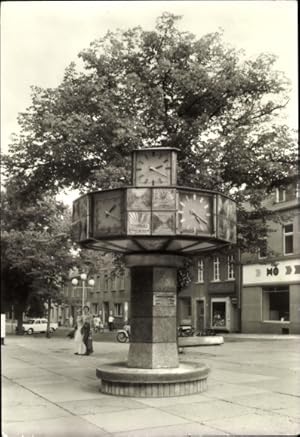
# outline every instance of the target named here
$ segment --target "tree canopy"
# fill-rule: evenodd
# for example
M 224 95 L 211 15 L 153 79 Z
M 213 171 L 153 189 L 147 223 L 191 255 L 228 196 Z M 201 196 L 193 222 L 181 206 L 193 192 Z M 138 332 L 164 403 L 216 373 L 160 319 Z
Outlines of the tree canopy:
M 61 293 L 62 285 L 68 281 L 70 270 L 75 268 L 93 274 L 102 262 L 100 254 L 91 256 L 91 251 L 79 251 L 75 244 L 71 239 L 71 216 L 69 208 L 56 200 L 51 196 L 47 196 L 43 199 L 23 198 L 20 194 L 18 185 L 12 182 L 7 184 L 7 190 L 1 193 L 1 271 L 2 291 L 1 295 L 3 307 L 14 305 L 17 318 L 21 321 L 22 314 L 30 301 L 42 303 L 50 300 L 59 301 L 62 297 Z
M 262 54 L 254 58 L 247 58 L 243 52 L 225 44 L 222 32 L 207 34 L 198 39 L 190 33 L 178 29 L 179 17 L 166 13 L 158 18 L 154 31 L 145 31 L 139 27 L 123 31 L 109 32 L 103 37 L 93 42 L 78 55 L 83 65 L 80 69 L 73 63 L 66 68 L 62 83 L 55 88 L 32 87 L 32 104 L 18 117 L 22 132 L 15 137 L 8 155 L 3 158 L 8 177 L 22 180 L 21 193 L 57 192 L 65 188 L 76 188 L 81 190 L 110 188 L 130 183 L 131 151 L 136 148 L 158 146 L 178 147 L 179 151 L 179 184 L 218 190 L 232 195 L 241 204 L 246 201 L 255 206 L 257 214 L 261 199 L 274 187 L 287 181 L 295 164 L 296 148 L 292 132 L 278 118 L 288 101 L 289 82 L 283 73 L 276 70 L 276 58 L 269 54 Z M 241 220 L 248 219 L 246 212 L 242 210 Z

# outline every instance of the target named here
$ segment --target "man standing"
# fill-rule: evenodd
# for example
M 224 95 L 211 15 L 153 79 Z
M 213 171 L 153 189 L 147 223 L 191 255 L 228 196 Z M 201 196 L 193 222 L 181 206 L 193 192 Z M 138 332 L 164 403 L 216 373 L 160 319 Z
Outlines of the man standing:
M 108 323 L 109 331 L 113 331 L 114 325 L 113 327 L 114 320 L 114 316 L 113 318 L 112 312 L 111 312 L 108 318 Z

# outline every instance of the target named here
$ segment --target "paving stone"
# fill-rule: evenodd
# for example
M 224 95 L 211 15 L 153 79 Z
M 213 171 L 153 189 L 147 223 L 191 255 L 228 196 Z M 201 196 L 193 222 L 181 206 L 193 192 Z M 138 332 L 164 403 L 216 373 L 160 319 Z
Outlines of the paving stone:
M 267 392 L 269 393 L 264 393 L 253 395 L 248 394 L 240 397 L 235 397 L 234 401 L 239 404 L 260 409 L 267 410 L 279 410 L 279 412 L 283 409 L 298 408 L 299 414 L 300 417 L 300 398 L 292 396 L 276 393 L 271 393 Z
M 99 390 L 95 383 L 92 388 L 85 385 L 79 385 L 74 384 L 70 381 L 68 385 L 64 384 L 58 384 L 35 386 L 35 393 L 48 399 L 49 401 L 54 402 L 72 401 L 75 400 L 97 399 L 99 395 Z
M 41 405 L 30 405 L 32 406 L 26 404 L 26 399 L 23 400 L 23 405 L 11 407 L 12 406 L 7 406 L 2 408 L 2 419 L 3 423 L 16 422 L 21 422 L 35 420 L 40 420 L 48 418 L 53 418 L 69 416 L 72 414 L 55 405 L 51 404 L 48 402 Z
M 219 435 L 230 435 L 226 433 L 208 426 L 197 423 L 187 423 L 183 425 L 156 427 L 141 429 L 134 431 L 129 431 L 118 433 L 114 433 L 114 437 L 185 437 L 189 436 L 192 437 L 196 437 L 212 435 L 214 436 Z
M 275 411 L 279 415 L 283 415 L 289 417 L 298 422 L 299 420 L 300 422 L 300 407 L 299 405 L 296 407 L 283 408 Z
M 116 412 L 84 416 L 85 419 L 101 427 L 107 431 L 112 433 L 124 431 L 128 431 L 142 429 L 152 427 L 154 424 L 156 427 L 185 424 L 189 421 L 169 413 L 151 408 L 145 408 L 143 409 L 122 411 Z
M 266 380 L 273 380 L 277 378 L 274 376 L 254 374 L 255 373 L 245 373 L 242 371 L 237 372 L 222 370 L 214 370 L 213 379 L 222 382 L 226 381 L 228 383 L 241 383 L 258 382 Z
M 63 402 L 59 402 L 58 405 L 67 410 L 75 414 L 80 415 L 88 415 L 100 413 L 104 413 L 123 410 L 145 408 L 145 405 L 130 398 L 124 398 L 120 397 L 103 395 L 99 394 L 99 397 L 96 399 L 90 400 L 73 401 Z
M 37 377 L 41 376 L 46 378 L 52 376 L 53 372 L 45 370 L 45 369 L 35 367 L 31 366 L 32 367 L 28 367 L 17 369 L 17 370 L 13 368 L 9 369 L 3 369 L 3 373 L 5 376 L 14 380 L 18 380 L 28 378 Z
M 249 414 L 253 413 L 253 409 L 228 402 L 218 400 L 205 402 L 176 405 L 172 406 L 162 407 L 163 410 L 175 415 L 179 415 L 191 421 L 195 421 L 203 423 L 207 420 L 212 420 L 218 418 L 235 417 L 244 416 L 245 414 Z
M 27 437 L 84 437 L 112 437 L 100 427 L 94 425 L 79 417 L 72 416 L 70 417 L 63 417 L 59 418 L 34 421 L 28 421 L 5 424 L 2 430 L 7 436 L 12 437 L 22 436 Z
M 142 404 L 153 407 L 158 408 L 166 406 L 168 406 L 194 403 L 197 402 L 206 402 L 208 401 L 207 397 L 203 396 L 203 392 L 198 394 L 194 394 L 186 396 L 169 397 L 165 398 L 140 398 L 139 401 Z
M 248 385 L 236 384 L 221 384 L 215 385 L 209 387 L 209 388 L 203 395 L 208 397 L 208 398 L 228 400 L 232 400 L 237 396 L 243 396 L 246 392 L 248 396 L 249 395 L 254 395 L 269 392 L 265 388 L 251 387 L 246 386 Z
M 286 417 L 275 415 L 268 415 L 250 414 L 248 415 L 241 415 L 238 421 L 236 417 L 230 417 L 216 420 L 216 418 L 204 423 L 207 425 L 213 426 L 225 432 L 237 435 L 277 435 L 275 436 L 284 435 L 296 435 L 300 433 L 300 424 Z

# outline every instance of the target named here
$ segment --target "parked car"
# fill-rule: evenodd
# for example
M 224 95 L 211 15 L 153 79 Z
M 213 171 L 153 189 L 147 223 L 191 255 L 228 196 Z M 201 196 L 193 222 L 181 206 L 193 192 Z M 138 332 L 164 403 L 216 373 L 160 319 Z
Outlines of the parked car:
M 23 321 L 23 323 L 22 327 L 23 333 L 28 333 L 26 334 L 30 335 L 34 333 L 42 333 L 47 331 L 47 319 L 43 318 L 35 318 L 33 319 L 29 319 L 25 321 Z M 59 324 L 52 322 L 50 324 L 50 332 L 54 332 L 57 328 Z M 18 329 L 19 328 L 16 328 L 16 333 Z

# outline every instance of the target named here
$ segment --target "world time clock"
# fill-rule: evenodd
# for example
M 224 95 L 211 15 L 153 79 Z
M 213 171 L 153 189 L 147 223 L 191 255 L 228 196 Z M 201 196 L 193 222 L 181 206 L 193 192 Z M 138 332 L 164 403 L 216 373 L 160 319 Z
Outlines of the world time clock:
M 95 193 L 93 198 L 94 204 L 94 211 L 93 222 L 94 236 L 96 237 L 100 235 L 114 234 L 121 233 L 123 229 L 123 198 L 121 190 L 111 190 L 113 191 Z
M 180 191 L 178 195 L 178 229 L 181 234 L 212 234 L 212 197 L 201 193 L 185 191 Z
M 175 149 L 167 148 L 154 148 L 150 149 L 136 150 L 133 153 L 133 184 L 136 186 L 165 186 L 174 185 L 176 182 L 176 161 L 174 153 Z
M 82 196 L 73 202 L 73 208 L 72 231 L 72 236 L 75 241 L 79 242 L 88 239 L 90 232 L 90 196 Z

